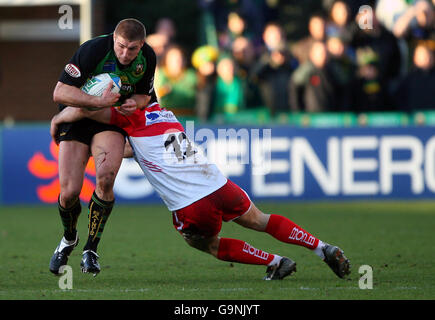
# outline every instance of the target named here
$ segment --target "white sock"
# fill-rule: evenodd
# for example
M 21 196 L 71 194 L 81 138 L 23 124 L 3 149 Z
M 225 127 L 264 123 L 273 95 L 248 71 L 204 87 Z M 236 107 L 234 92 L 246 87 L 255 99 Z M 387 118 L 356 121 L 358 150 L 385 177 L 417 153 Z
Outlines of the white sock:
M 58 250 L 61 251 L 66 247 L 71 245 L 75 244 L 76 240 L 77 242 L 77 236 L 75 240 L 73 240 L 69 241 L 64 238 L 66 237 L 63 237 L 59 245 L 59 246 Z
M 325 257 L 322 249 L 323 249 L 326 244 L 320 240 L 319 241 L 317 247 L 313 250 L 316 255 L 317 255 L 323 260 Z
M 283 258 L 280 256 L 275 254 L 273 260 L 267 265 L 270 266 L 278 265 L 280 261 Z

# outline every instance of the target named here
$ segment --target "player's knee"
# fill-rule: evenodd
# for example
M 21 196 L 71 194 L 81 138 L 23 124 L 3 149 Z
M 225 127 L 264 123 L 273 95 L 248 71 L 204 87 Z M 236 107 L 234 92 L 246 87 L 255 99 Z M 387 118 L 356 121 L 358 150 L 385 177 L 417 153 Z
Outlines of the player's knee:
M 203 240 L 195 239 L 186 239 L 185 237 L 185 240 L 189 245 L 190 246 L 201 251 L 207 252 L 208 254 L 208 247 L 204 241 Z
M 212 253 L 211 243 L 210 239 L 207 238 L 197 233 L 192 233 L 186 232 L 188 233 L 182 233 L 182 235 L 186 242 L 192 247 L 197 249 L 208 253 Z
M 60 203 L 63 207 L 67 208 L 69 207 L 76 202 L 80 195 L 80 189 L 75 188 L 71 188 L 65 187 L 66 188 L 61 188 L 60 195 Z

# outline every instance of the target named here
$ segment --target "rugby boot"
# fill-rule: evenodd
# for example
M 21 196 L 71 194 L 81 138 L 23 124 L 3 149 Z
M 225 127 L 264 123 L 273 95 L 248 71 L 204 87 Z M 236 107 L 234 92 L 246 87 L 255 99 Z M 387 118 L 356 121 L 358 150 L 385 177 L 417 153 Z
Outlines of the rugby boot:
M 279 264 L 273 266 L 269 266 L 266 271 L 266 275 L 267 274 L 264 278 L 264 280 L 281 280 L 285 277 L 289 275 L 293 272 L 296 272 L 296 263 L 290 259 L 286 257 L 282 257 L 279 263 Z
M 81 269 L 83 273 L 92 273 L 95 277 L 100 271 L 100 266 L 98 262 L 99 257 L 96 252 L 95 252 L 91 250 L 84 250 L 83 255 L 81 263 Z
M 344 252 L 339 247 L 326 244 L 323 249 L 322 248 L 325 257 L 324 260 L 325 262 L 339 278 L 344 278 L 345 276 L 350 274 L 350 261 L 344 256 Z
M 68 241 L 63 237 L 60 242 L 58 246 L 56 248 L 52 257 L 50 261 L 49 268 L 52 273 L 56 275 L 60 275 L 59 270 L 61 266 L 66 265 L 67 265 L 69 255 L 70 255 L 74 248 L 78 245 L 79 241 L 79 238 L 77 233 L 76 235 L 76 239 L 73 241 Z

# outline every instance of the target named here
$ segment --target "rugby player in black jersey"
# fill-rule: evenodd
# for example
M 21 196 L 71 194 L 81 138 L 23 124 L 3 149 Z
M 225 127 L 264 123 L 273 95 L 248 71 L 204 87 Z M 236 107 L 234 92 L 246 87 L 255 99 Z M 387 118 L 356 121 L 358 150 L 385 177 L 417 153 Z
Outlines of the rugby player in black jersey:
M 128 115 L 138 108 L 145 107 L 148 103 L 156 101 L 153 84 L 156 61 L 155 53 L 145 41 L 146 33 L 144 25 L 136 19 L 126 19 L 119 22 L 113 33 L 92 39 L 82 44 L 65 67 L 54 90 L 53 99 L 59 106 L 60 111 L 67 106 L 86 108 L 102 108 L 117 105 L 120 113 Z M 76 226 L 81 210 L 79 195 L 82 189 L 85 170 L 90 156 L 94 157 L 96 173 L 96 186 L 88 206 L 88 238 L 83 250 L 81 265 L 82 271 L 95 274 L 101 271 L 98 261 L 97 248 L 105 225 L 114 205 L 113 185 L 123 157 L 125 138 L 125 131 L 115 126 L 99 123 L 90 119 L 84 119 L 76 122 L 62 124 L 57 132 L 56 138 L 59 143 L 59 168 L 60 190 L 58 201 L 58 207 L 64 230 L 63 236 L 50 261 L 49 270 L 55 274 L 59 274 L 61 265 L 66 265 L 71 251 L 77 246 L 79 239 Z M 79 89 L 89 78 L 100 73 L 116 73 L 121 79 L 122 84 L 120 93 L 112 93 L 110 85 L 101 96 L 91 96 Z

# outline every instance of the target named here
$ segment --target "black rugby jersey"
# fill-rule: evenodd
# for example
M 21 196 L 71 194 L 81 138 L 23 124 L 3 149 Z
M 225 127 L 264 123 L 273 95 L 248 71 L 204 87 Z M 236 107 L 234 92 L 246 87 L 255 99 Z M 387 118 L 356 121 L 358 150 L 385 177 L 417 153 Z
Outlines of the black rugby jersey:
M 157 102 L 153 84 L 156 65 L 156 56 L 152 48 L 146 42 L 139 52 L 138 56 L 129 65 L 125 66 L 120 64 L 115 55 L 114 48 L 113 33 L 100 36 L 87 41 L 80 46 L 63 70 L 59 79 L 60 82 L 80 88 L 84 85 L 87 80 L 93 76 L 102 73 L 115 73 L 120 77 L 122 84 L 120 92 L 121 96 L 117 105 L 122 103 L 126 99 L 130 97 L 134 94 L 143 94 L 152 96 L 150 103 Z M 66 106 L 59 104 L 60 110 Z

